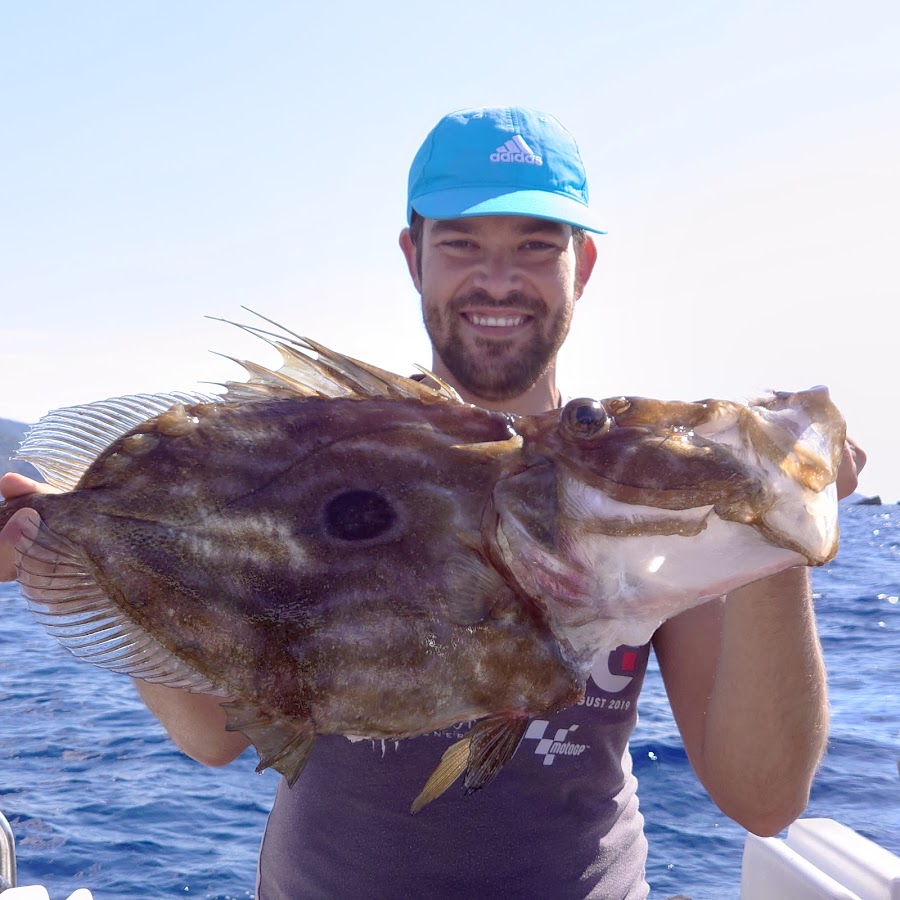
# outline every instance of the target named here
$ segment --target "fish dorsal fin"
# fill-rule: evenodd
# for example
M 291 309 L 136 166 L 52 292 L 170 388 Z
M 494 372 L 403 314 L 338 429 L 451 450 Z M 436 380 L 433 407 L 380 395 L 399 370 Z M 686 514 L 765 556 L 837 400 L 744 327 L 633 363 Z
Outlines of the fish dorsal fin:
M 33 542 L 23 551 L 18 564 L 18 578 L 22 591 L 39 622 L 76 657 L 100 667 L 148 681 L 198 692 L 226 696 L 225 692 L 179 659 L 134 622 L 105 595 L 75 547 L 43 523 L 35 530 Z
M 427 382 L 402 376 L 338 353 L 310 339 L 296 334 L 261 315 L 263 319 L 281 330 L 280 334 L 219 318 L 263 340 L 279 352 L 283 364 L 277 371 L 243 360 L 234 360 L 246 370 L 251 379 L 246 383 L 226 382 L 226 400 L 262 399 L 266 397 L 299 396 L 398 399 L 412 398 L 430 402 L 463 402 L 456 390 L 423 367 L 416 366 L 426 377 Z
M 70 490 L 75 487 L 84 473 L 101 453 L 114 441 L 141 423 L 158 415 L 178 403 L 190 404 L 213 401 L 219 398 L 196 393 L 175 392 L 156 394 L 135 394 L 56 410 L 42 417 L 26 434 L 15 456 L 34 465 L 50 485 L 61 490 Z

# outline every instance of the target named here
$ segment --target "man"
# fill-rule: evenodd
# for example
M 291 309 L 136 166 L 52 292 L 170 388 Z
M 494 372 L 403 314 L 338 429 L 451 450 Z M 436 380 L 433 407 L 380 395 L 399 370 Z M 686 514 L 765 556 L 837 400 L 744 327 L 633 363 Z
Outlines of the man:
M 621 647 L 596 665 L 583 702 L 546 721 L 533 721 L 516 755 L 487 790 L 468 797 L 453 789 L 416 816 L 409 815 L 409 802 L 445 749 L 466 731 L 465 724 L 394 745 L 320 736 L 304 773 L 292 789 L 280 785 L 260 852 L 259 898 L 438 897 L 644 898 L 649 890 L 644 877 L 646 846 L 627 746 L 650 647 Z M 399 237 L 434 349 L 432 369 L 471 402 L 490 408 L 525 414 L 556 408 L 562 402 L 555 378 L 556 357 L 597 257 L 591 233 L 599 233 L 578 148 L 569 133 L 553 117 L 523 108 L 463 110 L 441 120 L 420 148 L 410 171 L 408 224 Z M 810 598 L 807 570 L 799 567 L 749 586 L 666 621 L 652 641 L 686 750 L 699 778 L 722 811 L 758 835 L 775 834 L 802 812 L 828 734 L 825 678 Z M 218 699 L 137 681 L 139 694 L 184 752 L 209 765 L 225 765 L 248 747 L 243 734 L 227 732 Z M 0 539 L 0 577 L 13 577 L 13 541 L 34 527 L 34 514 L 25 510 L 12 520 Z M 841 494 L 852 492 L 865 455 L 849 443 L 841 476 Z M 8 475 L 0 484 L 7 497 L 35 489 L 34 483 Z

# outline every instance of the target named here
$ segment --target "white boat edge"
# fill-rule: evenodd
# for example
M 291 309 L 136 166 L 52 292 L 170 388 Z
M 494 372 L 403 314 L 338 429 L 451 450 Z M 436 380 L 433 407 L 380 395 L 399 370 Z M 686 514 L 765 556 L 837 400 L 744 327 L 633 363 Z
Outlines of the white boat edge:
M 740 900 L 876 900 L 900 900 L 900 857 L 841 823 L 829 818 L 800 818 L 789 827 L 786 838 L 761 838 L 751 834 L 746 837 L 742 862 Z
M 776 837 L 763 838 L 748 833 L 745 839 L 740 878 L 740 900 L 900 900 L 900 857 L 841 823 L 829 818 L 800 818 L 790 826 L 784 839 Z M 14 838 L 8 822 L 0 811 L 0 889 L 5 883 L 13 886 L 0 890 L 0 900 L 52 900 L 45 887 L 38 885 L 17 886 Z M 94 900 L 91 890 L 79 887 L 65 900 Z

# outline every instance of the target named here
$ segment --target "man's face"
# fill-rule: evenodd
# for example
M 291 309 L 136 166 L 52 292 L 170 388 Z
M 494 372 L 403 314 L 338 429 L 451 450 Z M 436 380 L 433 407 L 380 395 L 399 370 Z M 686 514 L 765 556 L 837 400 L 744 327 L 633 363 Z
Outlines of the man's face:
M 421 243 L 421 268 L 417 285 L 422 295 L 423 319 L 436 353 L 464 389 L 487 401 L 506 401 L 525 393 L 551 365 L 569 330 L 575 302 L 590 271 L 574 248 L 571 225 L 511 215 L 447 220 L 425 220 Z

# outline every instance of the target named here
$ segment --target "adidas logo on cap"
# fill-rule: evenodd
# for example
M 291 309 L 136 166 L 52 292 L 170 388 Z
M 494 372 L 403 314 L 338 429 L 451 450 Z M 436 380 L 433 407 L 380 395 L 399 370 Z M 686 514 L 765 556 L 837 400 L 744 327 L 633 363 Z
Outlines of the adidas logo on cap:
M 516 135 L 499 147 L 490 156 L 491 162 L 520 162 L 539 166 L 543 164 L 541 157 L 534 154 L 521 135 Z

